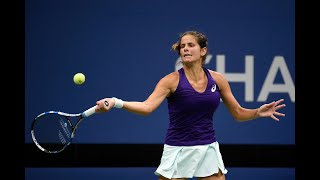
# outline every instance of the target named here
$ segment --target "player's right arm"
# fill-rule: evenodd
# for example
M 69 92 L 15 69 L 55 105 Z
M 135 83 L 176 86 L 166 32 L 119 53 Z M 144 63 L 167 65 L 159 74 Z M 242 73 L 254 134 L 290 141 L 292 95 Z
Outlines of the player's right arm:
M 165 98 L 175 91 L 178 81 L 178 72 L 174 72 L 167 75 L 161 79 L 159 81 L 150 95 L 146 100 L 142 102 L 132 101 L 125 101 L 124 104 L 123 109 L 127 110 L 127 111 L 142 115 L 148 115 L 158 108 Z
M 139 101 L 127 101 L 123 100 L 124 102 L 122 109 L 124 109 L 130 112 L 135 113 L 141 115 L 148 115 L 158 108 L 165 98 L 175 91 L 178 84 L 179 79 L 179 75 L 177 71 L 176 71 L 167 75 L 161 79 L 159 81 L 155 87 L 153 91 L 146 100 L 141 102 Z M 97 102 L 98 107 L 95 111 L 101 112 L 105 112 L 109 110 L 113 107 L 115 102 L 112 98 L 106 98 Z M 106 99 L 110 104 L 109 107 L 104 106 L 103 103 Z

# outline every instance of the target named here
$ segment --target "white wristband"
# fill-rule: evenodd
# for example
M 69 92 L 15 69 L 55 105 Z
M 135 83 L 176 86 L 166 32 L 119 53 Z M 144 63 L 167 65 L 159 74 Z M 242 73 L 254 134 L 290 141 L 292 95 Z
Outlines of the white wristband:
M 124 103 L 123 100 L 119 99 L 115 97 L 111 97 L 114 99 L 115 103 L 114 107 L 117 108 L 122 108 Z

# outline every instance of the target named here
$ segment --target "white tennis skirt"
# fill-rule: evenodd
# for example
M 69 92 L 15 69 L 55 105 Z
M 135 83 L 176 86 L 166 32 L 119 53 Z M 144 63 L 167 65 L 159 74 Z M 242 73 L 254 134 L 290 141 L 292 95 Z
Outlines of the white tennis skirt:
M 207 145 L 185 146 L 172 146 L 165 144 L 163 150 L 163 152 L 160 164 L 154 174 L 159 176 L 160 175 L 170 179 L 173 178 L 185 178 L 202 177 L 206 177 L 219 172 L 219 168 L 224 175 L 228 172 L 225 168 L 219 148 L 219 142 L 214 142 Z

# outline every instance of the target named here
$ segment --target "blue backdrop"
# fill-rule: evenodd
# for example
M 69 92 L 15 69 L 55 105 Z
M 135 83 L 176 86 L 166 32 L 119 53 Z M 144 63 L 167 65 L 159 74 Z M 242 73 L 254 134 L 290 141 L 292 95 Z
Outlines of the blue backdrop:
M 124 100 L 132 100 L 143 101 L 149 96 L 159 79 L 179 67 L 177 53 L 170 51 L 171 45 L 177 41 L 179 34 L 187 30 L 198 30 L 204 32 L 209 40 L 209 54 L 205 67 L 225 74 L 238 101 L 244 107 L 253 108 L 283 97 L 287 107 L 280 111 L 287 115 L 278 122 L 267 118 L 241 123 L 235 121 L 222 103 L 214 117 L 218 141 L 222 144 L 295 144 L 295 1 L 285 0 L 256 1 L 252 0 L 234 1 L 194 0 L 174 1 L 164 0 L 160 1 L 138 0 L 134 1 L 120 0 L 27 0 L 25 5 L 25 142 L 31 142 L 30 125 L 33 118 L 43 111 L 58 110 L 70 113 L 78 113 L 94 106 L 96 101 L 102 98 L 115 96 Z M 94 115 L 80 124 L 74 143 L 163 143 L 165 133 L 168 125 L 167 102 L 165 101 L 151 116 L 143 117 L 118 109 L 114 109 L 108 113 Z M 86 74 L 86 82 L 80 86 L 73 84 L 73 75 L 78 72 Z
M 153 174 L 155 169 L 156 168 L 143 167 L 139 168 L 26 168 L 25 171 L 26 176 L 25 180 L 55 180 L 59 179 L 63 180 L 67 179 L 84 180 L 98 180 L 103 179 L 128 180 L 132 179 L 151 180 L 155 180 L 158 178 Z M 295 173 L 293 169 L 287 168 L 228 168 L 229 172 L 226 176 L 227 179 L 234 180 L 271 180 L 269 179 L 278 180 L 295 180 Z M 189 180 L 196 180 L 196 178 L 193 178 Z

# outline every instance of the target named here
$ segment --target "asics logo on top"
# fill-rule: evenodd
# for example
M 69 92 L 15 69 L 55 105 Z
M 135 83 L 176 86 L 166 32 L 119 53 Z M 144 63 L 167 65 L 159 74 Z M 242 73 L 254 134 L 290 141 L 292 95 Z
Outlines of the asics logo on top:
M 214 84 L 211 89 L 212 92 L 215 92 L 216 90 L 216 84 Z

